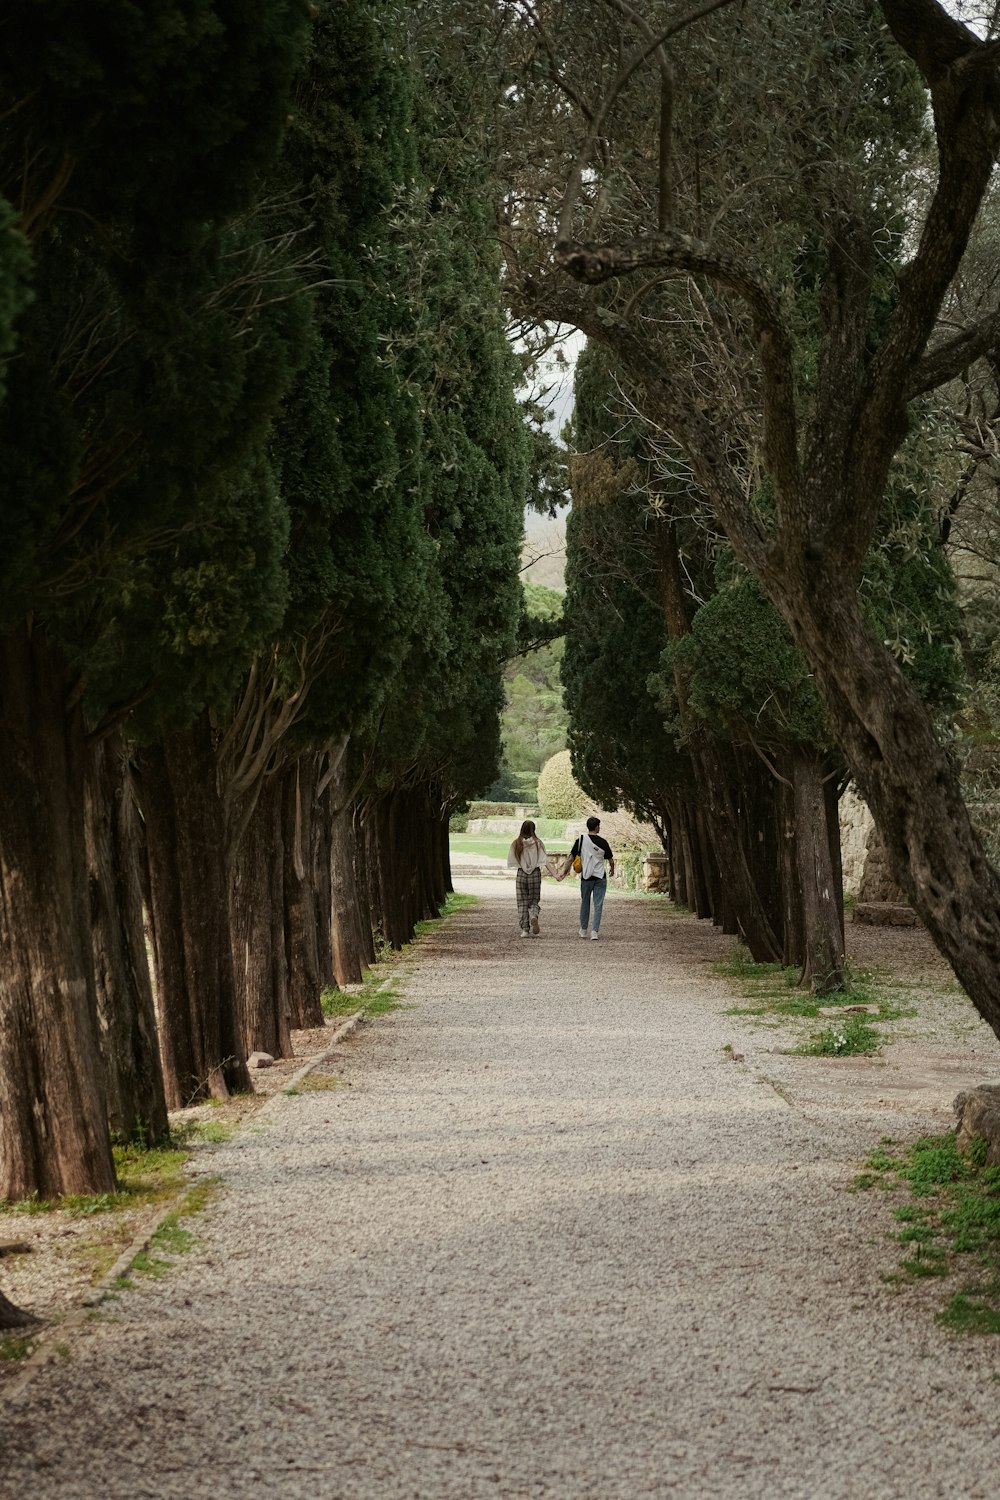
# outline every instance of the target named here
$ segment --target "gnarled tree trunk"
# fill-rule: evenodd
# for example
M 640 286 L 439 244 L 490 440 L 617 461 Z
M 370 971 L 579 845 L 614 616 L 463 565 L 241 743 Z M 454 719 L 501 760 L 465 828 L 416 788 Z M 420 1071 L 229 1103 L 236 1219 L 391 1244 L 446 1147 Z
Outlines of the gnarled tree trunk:
M 836 733 L 884 839 L 893 874 L 985 1021 L 1000 1035 L 1000 879 L 987 858 L 972 824 L 961 791 L 957 766 L 937 738 L 929 714 L 888 651 L 871 634 L 854 600 L 842 586 L 835 596 L 832 581 L 812 578 L 787 601 L 784 612 L 811 665 Z
M 80 712 L 69 708 L 65 668 L 42 632 L 22 623 L 0 639 L 0 898 L 0 1199 L 113 1191 L 115 1182 L 97 1037 L 95 989 L 90 951 L 84 825 L 84 738 Z

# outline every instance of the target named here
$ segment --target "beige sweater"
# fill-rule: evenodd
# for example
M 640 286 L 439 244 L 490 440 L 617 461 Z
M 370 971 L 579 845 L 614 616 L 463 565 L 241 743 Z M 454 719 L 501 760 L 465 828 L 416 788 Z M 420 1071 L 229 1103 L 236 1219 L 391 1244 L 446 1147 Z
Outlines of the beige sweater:
M 537 837 L 524 839 L 520 861 L 516 858 L 514 843 L 510 846 L 507 858 L 507 868 L 521 868 L 526 873 L 530 873 L 537 868 L 545 869 L 549 864 L 549 859 L 543 842 Z

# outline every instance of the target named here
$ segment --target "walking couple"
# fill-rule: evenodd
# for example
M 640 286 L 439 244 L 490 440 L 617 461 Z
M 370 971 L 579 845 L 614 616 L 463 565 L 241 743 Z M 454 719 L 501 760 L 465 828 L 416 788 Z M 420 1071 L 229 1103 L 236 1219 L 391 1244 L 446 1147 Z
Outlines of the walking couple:
M 598 939 L 607 884 L 607 873 L 614 874 L 614 855 L 608 843 L 599 836 L 600 820 L 591 816 L 587 821 L 587 832 L 576 839 L 561 871 L 557 873 L 541 839 L 536 836 L 534 821 L 526 820 L 509 850 L 507 860 L 508 867 L 517 869 L 516 896 L 521 938 L 538 935 L 542 873 L 553 875 L 560 882 L 573 868 L 576 860 L 580 861 L 581 895 L 579 936 L 584 939 L 589 935 L 592 940 Z

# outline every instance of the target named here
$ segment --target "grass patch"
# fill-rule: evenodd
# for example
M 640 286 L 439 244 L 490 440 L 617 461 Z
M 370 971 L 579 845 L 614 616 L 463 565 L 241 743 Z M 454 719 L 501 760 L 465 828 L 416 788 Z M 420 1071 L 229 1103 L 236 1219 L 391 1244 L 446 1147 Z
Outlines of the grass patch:
M 150 1279 L 159 1280 L 166 1276 L 172 1268 L 173 1262 L 155 1255 L 150 1251 L 140 1251 L 131 1262 L 129 1269 L 129 1274 L 136 1274 L 144 1276 Z
M 360 991 L 343 991 L 333 988 L 324 989 L 320 998 L 322 1012 L 325 1018 L 348 1017 L 361 1011 L 370 1016 L 382 1015 L 399 1007 L 403 998 L 395 987 L 398 977 L 394 978 L 394 971 L 401 957 L 411 945 L 397 952 L 384 947 L 379 952 L 376 964 L 365 972 L 363 985 Z M 452 892 L 448 894 L 438 917 L 419 922 L 415 925 L 414 942 L 436 931 L 441 922 L 455 913 L 478 905 L 479 898 L 469 894 Z M 394 980 L 390 989 L 381 989 L 390 978 Z
M 890 995 L 888 978 L 870 971 L 847 969 L 848 986 L 844 991 L 821 996 L 798 988 L 799 968 L 754 961 L 745 946 L 737 944 L 726 958 L 713 966 L 716 972 L 738 984 L 744 1000 L 728 1008 L 726 1014 L 751 1018 L 763 1026 L 774 1026 L 784 1020 L 820 1019 L 820 1011 L 834 1007 L 845 1012 L 843 1019 L 831 1018 L 829 1024 L 804 1042 L 798 1050 L 805 1055 L 830 1056 L 875 1053 L 882 1043 L 875 1024 L 914 1015 L 916 1011 L 900 1007 Z M 853 1006 L 877 1006 L 877 1012 L 851 1013 Z
M 0 1361 L 16 1362 L 27 1358 L 33 1348 L 33 1338 L 29 1335 L 21 1335 L 10 1334 L 0 1336 Z
M 836 1022 L 817 1033 L 797 1050 L 803 1055 L 820 1056 L 840 1056 L 873 1054 L 880 1049 L 881 1036 L 865 1017 L 858 1015 L 846 1015 L 842 1021 Z
M 451 852 L 489 857 L 505 861 L 514 835 L 508 836 L 483 834 L 479 835 L 459 834 L 451 834 L 449 843 Z
M 137 1144 L 114 1147 L 115 1168 L 119 1186 L 116 1192 L 91 1195 L 66 1195 L 57 1199 L 33 1198 L 0 1204 L 1 1213 L 32 1215 L 60 1210 L 76 1218 L 156 1204 L 174 1196 L 184 1185 L 183 1168 L 190 1154 L 181 1143 L 154 1147 L 143 1147 Z
M 887 1141 L 870 1155 L 852 1188 L 862 1190 L 878 1186 L 892 1192 L 906 1192 L 906 1198 L 893 1212 L 898 1227 L 891 1236 L 903 1251 L 898 1271 L 885 1279 L 898 1283 L 960 1275 L 964 1284 L 950 1296 L 936 1320 L 956 1334 L 1000 1334 L 1000 1168 L 986 1164 L 986 1143 L 978 1139 L 968 1154 L 958 1152 L 954 1131 L 943 1136 L 924 1138 L 899 1151 L 886 1150 Z
M 295 1087 L 298 1093 L 332 1091 L 344 1087 L 344 1081 L 338 1076 L 333 1074 L 314 1071 L 304 1076 Z
M 737 943 L 725 959 L 713 965 L 716 972 L 730 978 L 747 979 L 773 978 L 778 975 L 793 977 L 785 979 L 785 983 L 794 984 L 798 971 L 794 969 L 785 969 L 777 962 L 758 962 L 752 959 L 750 952 L 742 943 Z
M 130 1290 L 135 1286 L 130 1277 L 137 1275 L 156 1280 L 163 1279 L 173 1268 L 177 1258 L 190 1252 L 197 1243 L 196 1235 L 183 1222 L 204 1209 L 218 1190 L 218 1178 L 206 1178 L 193 1186 L 176 1209 L 167 1214 L 151 1237 L 148 1249 L 140 1251 L 132 1260 L 126 1272 L 115 1279 L 112 1290 Z
M 188 1253 L 196 1240 L 192 1232 L 181 1225 L 179 1216 L 176 1212 L 167 1216 L 151 1238 L 151 1247 L 164 1254 L 177 1256 Z
M 360 1007 L 358 1003 L 358 995 L 331 988 L 326 988 L 322 991 L 320 1002 L 323 1015 L 328 1018 L 353 1015 Z

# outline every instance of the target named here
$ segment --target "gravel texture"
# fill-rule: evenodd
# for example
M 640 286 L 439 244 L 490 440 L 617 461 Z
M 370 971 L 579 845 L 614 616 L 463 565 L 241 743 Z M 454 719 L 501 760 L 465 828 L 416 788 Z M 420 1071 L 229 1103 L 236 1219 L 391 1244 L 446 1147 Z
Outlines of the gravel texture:
M 879 1278 L 896 1265 L 885 1195 L 843 1191 L 878 1139 L 941 1129 L 956 1088 L 998 1071 L 993 1034 L 956 1038 L 942 1074 L 926 1036 L 902 1040 L 882 1066 L 774 1054 L 775 1033 L 725 1014 L 734 993 L 710 966 L 731 945 L 703 923 L 669 917 L 664 902 L 609 896 L 599 944 L 577 939 L 575 887 L 544 887 L 541 938 L 518 940 L 512 889 L 492 884 L 482 905 L 453 919 L 416 949 L 404 1008 L 357 1031 L 337 1052 L 339 1087 L 282 1098 L 211 1157 L 225 1189 L 197 1224 L 201 1243 L 165 1276 L 121 1295 L 75 1337 L 67 1359 L 40 1370 L 22 1397 L 0 1408 L 0 1498 L 12 1500 L 469 1500 L 497 1496 L 547 1496 L 559 1500 L 635 1500 L 649 1496 L 890 1500 L 996 1496 L 1000 1456 L 1000 1348 L 994 1340 L 955 1341 L 936 1329 L 926 1289 L 897 1294 Z M 907 1072 L 905 1049 L 922 1046 L 923 1071 Z

